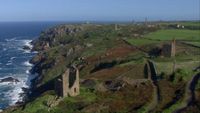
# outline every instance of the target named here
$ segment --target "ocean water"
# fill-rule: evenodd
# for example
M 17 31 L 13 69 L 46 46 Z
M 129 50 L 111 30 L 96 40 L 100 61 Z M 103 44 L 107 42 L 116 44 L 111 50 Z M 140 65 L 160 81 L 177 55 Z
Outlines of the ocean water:
M 29 88 L 30 84 L 30 80 L 34 78 L 37 75 L 31 75 L 28 71 L 32 68 L 32 64 L 29 63 L 29 60 L 37 53 L 26 50 L 22 50 L 24 45 L 31 47 L 33 46 L 29 43 L 33 40 L 38 37 L 41 31 L 55 25 L 65 23 L 63 22 L 1 22 L 0 25 L 0 79 L 6 78 L 7 77 L 11 77 L 15 78 L 19 80 L 19 82 L 8 82 L 0 83 L 0 109 L 3 109 L 9 106 L 15 105 L 16 103 L 17 102 L 22 101 L 22 97 L 19 95 L 23 92 L 22 88 Z

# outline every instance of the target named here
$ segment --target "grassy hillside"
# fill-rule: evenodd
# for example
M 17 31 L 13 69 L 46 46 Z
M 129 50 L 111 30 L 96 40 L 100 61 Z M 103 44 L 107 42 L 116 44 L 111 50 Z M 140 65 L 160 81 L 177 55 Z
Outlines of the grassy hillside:
M 200 41 L 199 37 L 200 33 L 198 30 L 178 29 L 170 29 L 163 26 L 155 25 L 154 27 L 150 27 L 143 25 L 122 24 L 118 25 L 119 30 L 115 30 L 115 25 L 95 25 L 86 24 L 82 25 L 61 25 L 43 32 L 37 40 L 33 42 L 35 51 L 36 50 L 40 52 L 31 61 L 36 65 L 34 69 L 40 75 L 33 82 L 33 94 L 28 102 L 21 106 L 8 109 L 3 112 L 8 113 L 138 113 L 151 112 L 155 113 L 162 112 L 173 112 L 183 105 L 188 104 L 184 100 L 188 89 L 186 86 L 195 74 L 199 72 L 199 70 L 194 70 L 199 66 L 200 48 L 190 45 L 184 43 L 195 42 L 191 44 L 197 43 Z M 58 98 L 54 90 L 54 79 L 63 73 L 69 65 L 76 65 L 80 70 L 80 95 L 73 97 Z M 162 49 L 162 44 L 169 44 L 173 38 L 177 38 L 176 49 L 176 57 L 167 57 L 156 53 Z M 189 111 L 191 112 L 195 112 L 199 110 L 198 106 L 200 101 L 198 97 L 191 106 L 186 106 L 186 109 L 195 108 Z M 155 75 L 149 72 L 148 61 L 152 61 L 155 66 L 157 74 Z M 197 97 L 199 94 L 199 82 L 194 90 Z M 176 68 L 173 69 L 174 62 L 176 62 Z M 183 44 L 181 40 L 185 40 Z
M 163 41 L 175 39 L 178 40 L 189 40 L 200 41 L 200 31 L 198 30 L 186 30 L 180 29 L 182 30 L 176 29 L 170 29 L 168 30 L 160 30 L 156 32 L 145 35 L 144 37 L 149 38 L 147 39 L 159 40 Z

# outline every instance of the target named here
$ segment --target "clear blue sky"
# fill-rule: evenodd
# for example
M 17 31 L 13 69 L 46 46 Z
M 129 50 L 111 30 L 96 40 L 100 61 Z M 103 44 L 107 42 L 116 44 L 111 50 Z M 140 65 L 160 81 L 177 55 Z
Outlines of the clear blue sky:
M 200 0 L 0 0 L 0 21 L 80 21 L 84 20 L 97 21 L 107 21 L 111 20 L 120 21 L 142 20 L 146 17 L 151 20 L 181 20 L 200 19 Z

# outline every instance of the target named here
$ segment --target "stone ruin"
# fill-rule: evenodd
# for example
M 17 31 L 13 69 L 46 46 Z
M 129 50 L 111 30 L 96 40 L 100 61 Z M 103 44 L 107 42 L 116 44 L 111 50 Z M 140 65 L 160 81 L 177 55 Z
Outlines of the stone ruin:
M 59 77 L 58 78 L 55 82 L 55 91 L 58 95 L 59 96 L 64 97 L 73 96 L 71 97 L 79 95 L 80 91 L 78 90 L 80 89 L 79 82 L 79 70 L 75 67 L 71 67 L 67 69 L 64 74 L 63 74 Z
M 116 31 L 120 30 L 120 26 L 117 24 L 115 24 L 115 31 Z
M 164 44 L 162 48 L 162 54 L 161 52 L 162 56 L 167 57 L 175 57 L 176 51 L 176 43 L 175 39 L 170 43 L 172 44 Z

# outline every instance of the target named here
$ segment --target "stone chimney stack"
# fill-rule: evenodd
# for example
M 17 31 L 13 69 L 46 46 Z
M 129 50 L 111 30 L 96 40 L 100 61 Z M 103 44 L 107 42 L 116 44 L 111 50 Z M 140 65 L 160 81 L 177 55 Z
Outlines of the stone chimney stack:
M 63 97 L 67 97 L 68 96 L 69 86 L 69 76 L 70 72 L 69 67 L 62 76 L 62 92 L 61 96 Z
M 171 45 L 171 57 L 175 57 L 176 51 L 176 41 L 177 40 L 173 39 Z
M 115 25 L 115 29 L 117 32 L 118 28 L 118 25 L 116 23 Z
M 79 88 L 80 85 L 79 80 L 80 82 L 79 77 L 79 71 L 76 67 L 76 80 L 74 85 L 77 87 L 74 89 L 74 92 L 75 96 L 80 94 L 80 86 Z

